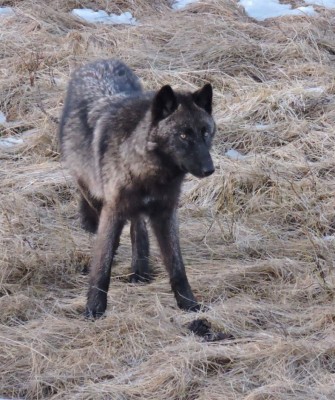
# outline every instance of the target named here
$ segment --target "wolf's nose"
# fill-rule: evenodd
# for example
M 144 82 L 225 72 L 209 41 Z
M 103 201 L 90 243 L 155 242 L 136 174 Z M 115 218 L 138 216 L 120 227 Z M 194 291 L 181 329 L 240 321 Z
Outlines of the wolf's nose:
M 215 171 L 214 167 L 209 167 L 211 168 L 204 169 L 202 172 L 204 177 L 210 176 Z

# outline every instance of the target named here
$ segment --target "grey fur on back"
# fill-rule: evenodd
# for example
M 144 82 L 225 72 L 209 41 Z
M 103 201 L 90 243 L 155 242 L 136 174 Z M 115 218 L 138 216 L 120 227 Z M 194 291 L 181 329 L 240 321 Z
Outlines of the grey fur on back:
M 69 84 L 68 94 L 73 102 L 76 98 L 79 102 L 84 99 L 87 101 L 93 101 L 105 96 L 113 96 L 120 93 L 129 94 L 142 91 L 142 87 L 138 78 L 129 67 L 119 60 L 102 60 L 100 61 L 92 62 L 76 70 L 73 74 Z

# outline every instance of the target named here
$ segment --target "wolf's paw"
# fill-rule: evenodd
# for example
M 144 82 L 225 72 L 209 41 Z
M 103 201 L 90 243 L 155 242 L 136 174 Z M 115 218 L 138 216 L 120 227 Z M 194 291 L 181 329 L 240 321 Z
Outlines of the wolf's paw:
M 107 305 L 107 293 L 100 291 L 97 289 L 90 289 L 89 293 L 88 294 L 88 298 L 85 313 L 86 318 L 91 318 L 96 319 L 101 317 L 104 313 L 106 309 Z
M 195 301 L 189 300 L 185 300 L 183 301 L 179 301 L 178 303 L 178 307 L 183 310 L 190 312 L 197 312 L 201 310 L 202 310 L 202 306 L 198 303 Z
M 150 273 L 142 273 L 144 274 L 136 273 L 132 273 L 129 279 L 130 283 L 150 283 L 153 279 L 153 275 Z
M 104 311 L 102 311 L 94 309 L 87 307 L 86 306 L 85 312 L 84 314 L 85 318 L 90 319 L 97 319 L 101 318 L 104 314 Z
M 203 306 L 200 304 L 196 303 L 196 304 L 190 306 L 187 310 L 187 311 L 194 312 L 204 311 Z

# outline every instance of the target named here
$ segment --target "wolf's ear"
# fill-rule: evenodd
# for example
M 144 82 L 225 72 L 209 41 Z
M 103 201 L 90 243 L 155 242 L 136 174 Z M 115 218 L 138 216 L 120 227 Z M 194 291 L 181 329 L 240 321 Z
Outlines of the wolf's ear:
M 192 94 L 193 99 L 196 105 L 203 109 L 208 113 L 211 114 L 212 112 L 212 104 L 213 92 L 212 87 L 210 83 L 207 83 L 200 89 Z
M 153 100 L 152 105 L 152 118 L 153 122 L 158 122 L 173 113 L 177 109 L 178 105 L 177 99 L 170 85 L 165 85 L 157 92 Z

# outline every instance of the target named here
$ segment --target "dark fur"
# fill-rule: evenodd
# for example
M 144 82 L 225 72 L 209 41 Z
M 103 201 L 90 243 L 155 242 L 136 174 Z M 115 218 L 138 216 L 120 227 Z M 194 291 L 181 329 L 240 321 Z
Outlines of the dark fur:
M 150 280 L 149 259 L 149 242 L 144 216 L 148 216 L 159 244 L 164 262 L 170 277 L 171 286 L 179 307 L 188 310 L 195 310 L 199 308 L 188 282 L 180 250 L 176 210 L 182 182 L 187 171 L 198 177 L 209 176 L 215 170 L 209 152 L 216 125 L 211 115 L 212 107 L 212 87 L 208 84 L 196 92 L 174 92 L 170 86 L 164 86 L 156 92 L 144 92 L 135 74 L 124 64 L 117 60 L 94 62 L 77 70 L 70 81 L 60 125 L 60 139 L 62 156 L 78 183 L 82 197 L 80 207 L 84 227 L 91 232 L 98 232 L 90 270 L 90 280 L 87 304 L 87 314 L 95 317 L 103 314 L 106 308 L 112 261 L 119 242 L 119 238 L 126 220 L 131 220 L 132 259 L 133 281 Z

